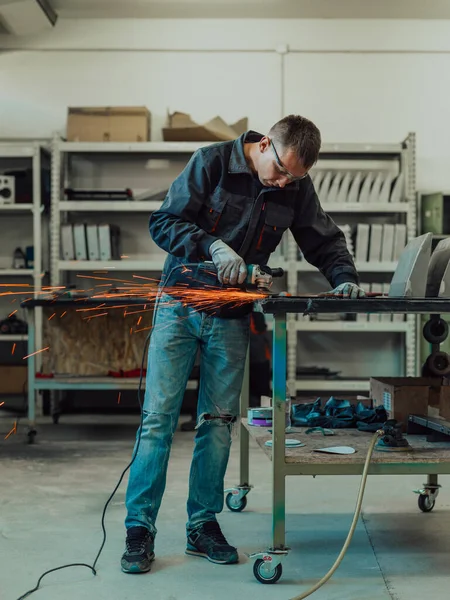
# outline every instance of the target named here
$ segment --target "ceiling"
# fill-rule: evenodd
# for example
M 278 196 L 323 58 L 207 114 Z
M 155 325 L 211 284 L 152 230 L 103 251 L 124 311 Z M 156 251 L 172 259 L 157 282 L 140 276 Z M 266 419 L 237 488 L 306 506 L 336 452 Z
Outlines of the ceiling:
M 355 18 L 450 19 L 450 0 L 291 0 L 48 0 L 60 18 L 333 18 L 350 19 Z M 0 0 L 0 5 L 21 1 L 19 0 Z
M 384 19 L 450 19 L 450 0 L 269 0 L 47 0 L 61 18 L 306 18 L 353 19 L 375 18 Z M 19 3 L 25 0 L 0 0 L 0 5 Z

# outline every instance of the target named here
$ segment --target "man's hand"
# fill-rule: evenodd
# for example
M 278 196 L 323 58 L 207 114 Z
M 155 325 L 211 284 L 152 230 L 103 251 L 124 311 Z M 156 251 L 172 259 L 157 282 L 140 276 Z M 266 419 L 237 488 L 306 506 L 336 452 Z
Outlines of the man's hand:
M 216 266 L 218 273 L 218 278 L 220 283 L 235 285 L 238 283 L 241 284 L 245 281 L 247 274 L 247 269 L 244 260 L 231 248 L 221 240 L 217 240 L 212 243 L 209 250 L 214 264 Z
M 365 291 L 360 287 L 356 284 L 351 282 L 347 282 L 339 285 L 331 291 L 322 295 L 331 296 L 337 296 L 341 295 L 347 298 L 352 298 L 352 299 L 365 297 Z

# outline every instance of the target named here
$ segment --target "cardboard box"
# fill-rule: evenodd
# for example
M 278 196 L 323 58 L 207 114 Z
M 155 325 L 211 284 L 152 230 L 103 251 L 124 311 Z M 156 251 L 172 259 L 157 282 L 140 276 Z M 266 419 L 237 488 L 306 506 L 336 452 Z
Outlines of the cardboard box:
M 222 118 L 218 116 L 203 124 L 199 124 L 193 121 L 188 113 L 177 112 L 168 115 L 167 125 L 162 130 L 164 141 L 174 141 L 178 142 L 183 141 L 227 141 L 235 139 L 248 130 L 248 119 L 244 118 L 233 124 L 228 125 Z
M 414 414 L 428 416 L 428 408 L 431 385 L 437 381 L 431 378 L 411 377 L 388 377 L 386 378 L 370 378 L 370 395 L 373 401 L 373 407 L 382 405 L 384 406 L 390 419 L 395 419 L 399 422 L 403 422 L 403 430 L 405 430 L 409 415 Z
M 68 141 L 99 142 L 141 142 L 150 140 L 150 128 L 151 115 L 146 107 L 69 107 L 68 112 L 66 137 Z
M 22 394 L 27 392 L 27 366 L 17 365 L 0 365 L 0 394 Z
M 444 385 L 434 388 L 433 393 L 434 398 L 433 398 L 435 405 L 438 403 L 439 409 L 439 416 L 448 421 L 450 421 L 450 387 L 448 379 L 444 378 L 443 381 Z

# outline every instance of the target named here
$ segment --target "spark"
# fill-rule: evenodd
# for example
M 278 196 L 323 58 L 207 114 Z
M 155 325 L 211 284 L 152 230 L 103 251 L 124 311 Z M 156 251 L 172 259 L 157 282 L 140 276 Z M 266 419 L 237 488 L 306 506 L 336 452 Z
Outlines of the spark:
M 15 310 L 8 315 L 8 319 L 9 318 L 15 314 L 16 312 L 17 314 L 17 309 Z
M 101 313 L 87 317 L 84 317 L 84 319 L 89 321 L 90 320 L 97 317 L 104 316 L 108 314 L 107 312 L 103 312 L 105 313 Z
M 0 407 L 4 405 L 5 403 L 3 400 L 0 404 Z
M 48 319 L 49 322 L 56 314 L 56 312 L 54 312 Z
M 16 343 L 13 343 L 12 351 L 11 354 L 14 355 L 16 347 Z
M 123 259 L 129 258 L 129 256 L 125 255 L 121 255 L 120 258 Z
M 142 316 L 140 316 L 137 323 L 137 326 L 139 326 L 142 320 Z
M 45 347 L 45 348 L 39 350 L 35 352 L 23 357 L 23 361 L 24 360 L 42 352 L 49 350 L 49 347 Z
M 65 311 L 60 315 L 60 319 L 61 318 L 67 314 L 67 311 Z
M 117 402 L 119 405 L 121 398 L 121 393 L 119 390 L 118 397 L 118 402 Z

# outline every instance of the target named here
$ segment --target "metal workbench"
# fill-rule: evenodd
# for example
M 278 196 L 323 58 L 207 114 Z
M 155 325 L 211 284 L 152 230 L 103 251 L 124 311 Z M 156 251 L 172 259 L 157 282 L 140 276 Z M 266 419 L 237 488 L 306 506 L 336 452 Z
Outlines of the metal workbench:
M 248 396 L 243 392 L 241 400 L 240 449 L 240 485 L 228 490 L 227 505 L 230 510 L 237 512 L 245 508 L 251 487 L 249 479 L 249 436 L 253 438 L 272 461 L 272 546 L 250 556 L 255 559 L 254 576 L 263 583 L 274 583 L 280 578 L 282 571 L 281 562 L 289 550 L 285 543 L 285 477 L 289 475 L 357 475 L 362 473 L 368 447 L 373 434 L 363 432 L 353 429 L 337 429 L 333 437 L 325 437 L 321 434 L 305 435 L 303 430 L 301 440 L 306 446 L 295 448 L 285 448 L 286 435 L 285 430 L 287 352 L 286 313 L 378 313 L 441 314 L 450 313 L 450 299 L 440 298 L 398 298 L 382 297 L 378 298 L 346 299 L 317 297 L 274 297 L 261 301 L 262 312 L 274 315 L 273 346 L 273 416 L 272 435 L 267 428 L 250 426 L 247 420 Z M 413 450 L 403 453 L 391 453 L 375 451 L 370 468 L 369 474 L 427 474 L 427 481 L 420 492 L 419 505 L 426 513 L 432 509 L 439 490 L 438 474 L 450 474 L 450 442 L 427 442 L 424 436 L 408 435 L 408 439 Z M 358 450 L 354 455 L 335 455 L 312 452 L 316 449 L 327 446 L 350 446 Z M 272 448 L 265 446 L 265 441 L 272 439 Z

